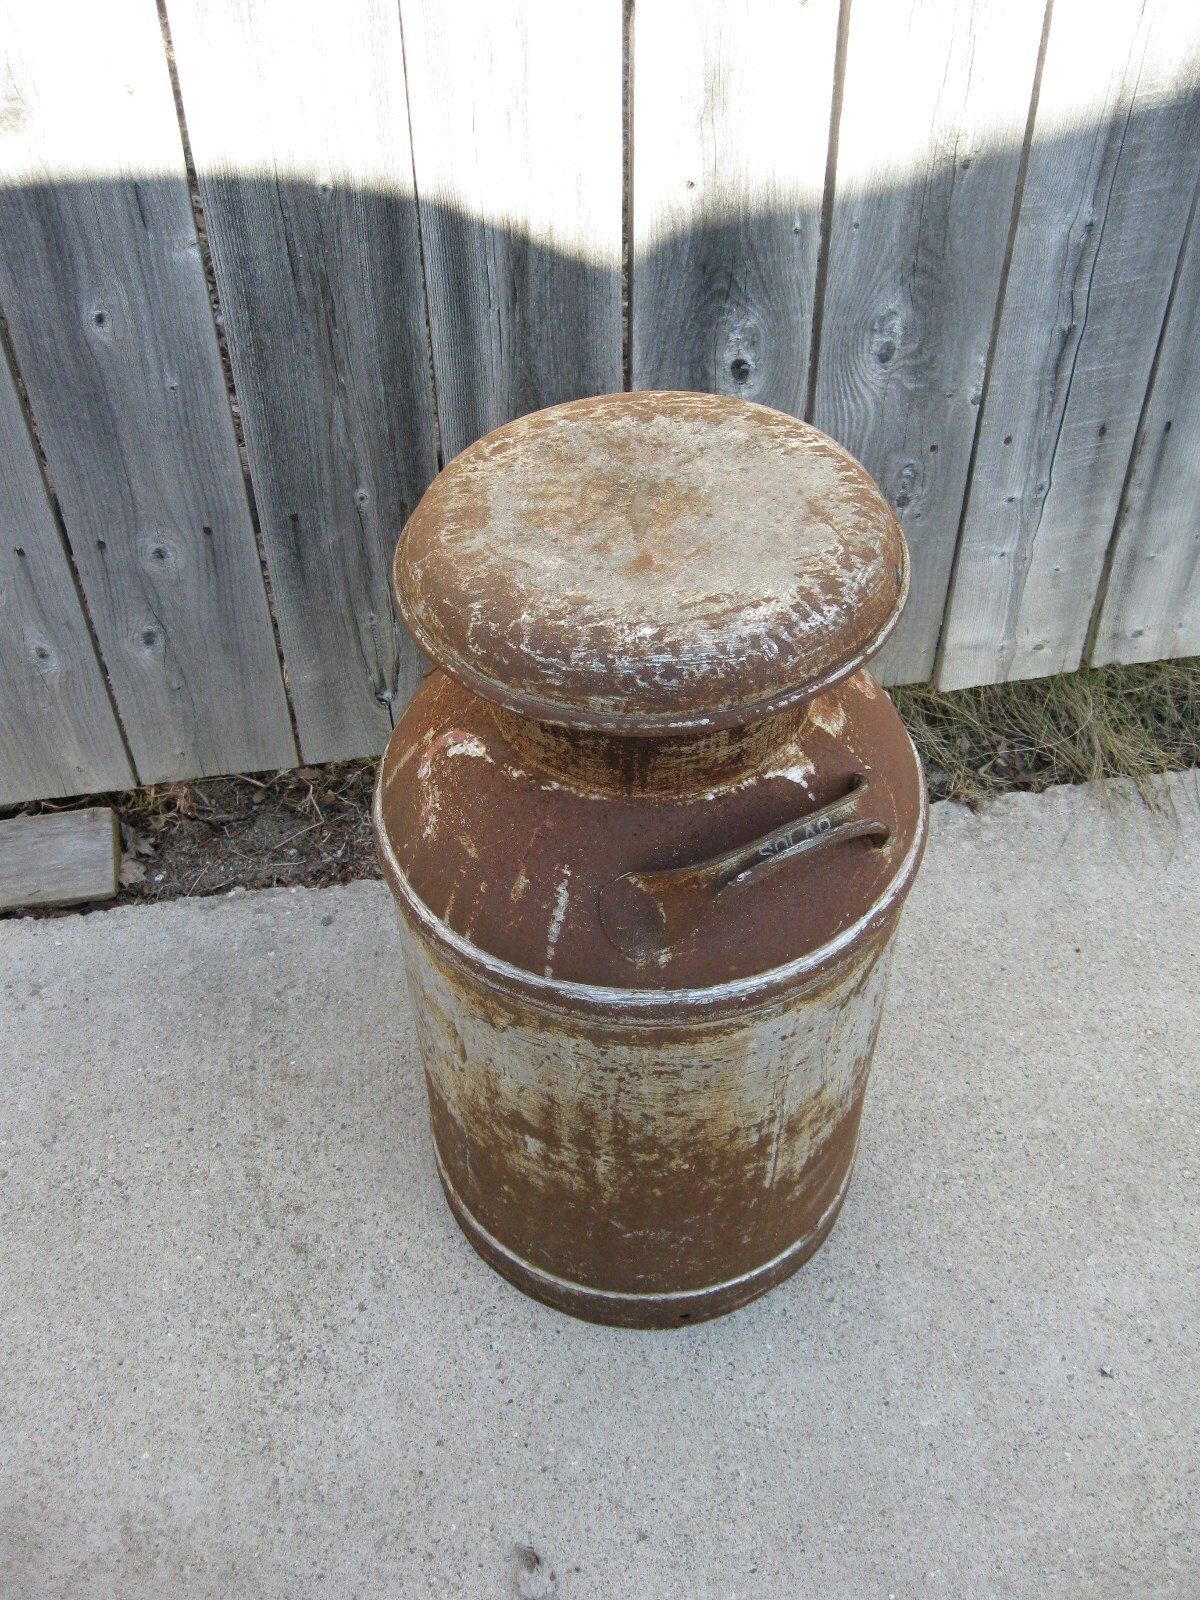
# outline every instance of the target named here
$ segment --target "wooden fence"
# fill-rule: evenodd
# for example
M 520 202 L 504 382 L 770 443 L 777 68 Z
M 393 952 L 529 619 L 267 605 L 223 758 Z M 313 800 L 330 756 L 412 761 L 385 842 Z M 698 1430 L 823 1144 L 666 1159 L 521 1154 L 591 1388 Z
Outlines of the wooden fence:
M 512 415 L 572 397 L 633 386 L 732 392 L 810 418 L 861 457 L 897 508 L 914 555 L 911 609 L 881 663 L 889 682 L 933 679 L 949 687 L 1200 651 L 1200 37 L 1196 0 L 656 0 L 342 0 L 105 0 L 3 0 L 0 134 L 0 802 L 379 752 L 420 668 L 387 595 L 388 560 L 401 525 L 441 462 Z

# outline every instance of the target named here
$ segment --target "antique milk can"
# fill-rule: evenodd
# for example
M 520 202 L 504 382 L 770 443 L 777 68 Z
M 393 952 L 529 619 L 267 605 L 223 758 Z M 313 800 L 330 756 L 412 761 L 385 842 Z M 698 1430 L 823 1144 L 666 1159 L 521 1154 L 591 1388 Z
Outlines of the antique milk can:
M 919 760 L 891 703 L 863 665 L 895 628 L 907 591 L 907 547 L 887 504 L 864 470 L 828 437 L 781 413 L 723 396 L 652 391 L 582 400 L 523 417 L 468 447 L 434 481 L 402 534 L 393 571 L 397 604 L 410 633 L 434 665 L 396 727 L 380 769 L 374 808 L 378 853 L 400 912 L 405 965 L 425 1071 L 438 1173 L 455 1216 L 479 1254 L 525 1292 L 581 1318 L 645 1328 L 680 1325 L 734 1309 L 791 1274 L 825 1240 L 847 1191 L 895 926 L 921 856 L 927 819 Z

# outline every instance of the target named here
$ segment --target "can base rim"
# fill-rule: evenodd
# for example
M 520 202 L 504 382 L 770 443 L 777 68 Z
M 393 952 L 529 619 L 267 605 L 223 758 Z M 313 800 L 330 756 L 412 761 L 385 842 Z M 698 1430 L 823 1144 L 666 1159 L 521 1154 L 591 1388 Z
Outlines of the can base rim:
M 616 1291 L 596 1288 L 556 1275 L 524 1259 L 490 1233 L 469 1209 L 449 1178 L 434 1141 L 434 1156 L 440 1181 L 452 1213 L 467 1239 L 483 1260 L 516 1288 L 544 1304 L 582 1320 L 605 1325 L 662 1330 L 684 1327 L 731 1312 L 770 1290 L 799 1269 L 824 1243 L 835 1223 L 849 1187 L 857 1154 L 858 1136 L 835 1195 L 812 1228 L 772 1259 L 733 1278 L 697 1289 L 662 1291 Z

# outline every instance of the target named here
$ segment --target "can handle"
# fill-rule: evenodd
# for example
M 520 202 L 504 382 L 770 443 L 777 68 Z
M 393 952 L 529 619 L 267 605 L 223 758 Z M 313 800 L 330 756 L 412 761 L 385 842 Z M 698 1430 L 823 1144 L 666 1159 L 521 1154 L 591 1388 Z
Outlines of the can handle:
M 869 837 L 885 844 L 891 832 L 886 822 L 862 815 L 869 784 L 864 776 L 856 774 L 845 797 L 748 843 L 702 862 L 668 870 L 626 873 L 604 885 L 598 893 L 598 917 L 609 940 L 628 958 L 640 964 L 669 950 L 693 932 L 703 912 L 726 891 L 759 877 L 777 863 L 858 837 Z

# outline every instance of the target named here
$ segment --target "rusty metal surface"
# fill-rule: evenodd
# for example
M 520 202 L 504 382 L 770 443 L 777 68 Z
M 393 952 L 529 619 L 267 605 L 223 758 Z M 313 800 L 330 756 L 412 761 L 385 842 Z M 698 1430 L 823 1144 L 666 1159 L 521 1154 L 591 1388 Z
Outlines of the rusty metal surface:
M 742 751 L 750 770 L 728 757 L 729 739 L 717 734 L 728 763 L 723 781 L 712 781 L 695 740 L 687 740 L 680 769 L 670 781 L 672 740 L 641 742 L 659 747 L 645 762 L 666 791 L 617 792 L 615 773 L 604 770 L 601 747 L 614 741 L 583 734 L 584 759 L 573 773 L 564 759 L 573 736 L 563 729 L 550 768 L 537 764 L 548 743 L 537 729 L 528 745 L 513 743 L 521 719 L 498 719 L 486 703 L 437 671 L 427 677 L 397 727 L 380 770 L 378 833 L 389 842 L 384 867 L 439 921 L 474 947 L 529 974 L 575 983 L 655 991 L 713 986 L 777 969 L 845 932 L 864 909 L 880 899 L 911 854 L 924 803 L 919 765 L 902 725 L 884 692 L 864 670 L 808 705 L 774 719 Z M 622 874 L 682 866 L 746 844 L 843 797 L 856 775 L 869 780 L 873 814 L 890 830 L 886 844 L 856 838 L 827 855 L 779 861 L 766 878 L 728 893 L 703 911 L 691 936 L 642 964 L 621 953 L 604 932 L 599 911 L 601 891 Z M 627 756 L 618 740 L 613 762 L 619 767 Z
M 766 874 L 774 874 L 782 862 L 829 849 L 858 838 L 869 838 L 884 846 L 891 833 L 886 823 L 863 813 L 870 787 L 865 777 L 856 774 L 845 796 L 766 835 L 714 857 L 665 870 L 628 872 L 602 886 L 598 898 L 599 917 L 606 934 L 623 954 L 640 965 L 660 958 L 664 952 L 693 936 L 701 920 L 713 911 L 720 896 L 734 889 L 751 892 Z
M 805 1261 L 831 1228 L 850 1179 L 871 1053 L 884 994 L 891 923 L 841 955 L 829 970 L 712 1024 L 685 1015 L 653 1025 L 628 1016 L 615 1001 L 606 1016 L 583 1021 L 570 1010 L 532 1003 L 492 980 L 410 947 L 406 964 L 426 1075 L 439 1175 L 455 1213 L 476 1250 L 523 1290 L 575 1315 L 626 1326 L 669 1327 L 728 1311 L 772 1286 Z
M 409 984 L 425 1068 L 439 1174 L 454 1213 L 479 1254 L 525 1291 L 571 1314 L 626 1326 L 673 1327 L 735 1308 L 794 1271 L 830 1231 L 849 1182 L 892 934 L 924 844 L 925 810 L 918 761 L 890 702 L 865 671 L 765 727 L 693 738 L 635 741 L 538 726 L 504 714 L 434 671 L 400 720 L 381 768 L 375 803 L 380 857 L 400 908 Z M 604 886 L 629 869 L 693 861 L 748 842 L 808 810 L 857 804 L 862 779 L 887 840 L 850 838 L 823 855 L 782 858 L 704 911 L 689 936 L 648 962 L 629 958 L 603 932 L 599 909 Z
M 394 569 L 399 608 L 418 642 L 437 662 L 397 725 L 380 769 L 374 806 L 378 853 L 398 905 L 441 1182 L 459 1223 L 483 1257 L 527 1292 L 579 1317 L 631 1326 L 675 1326 L 734 1308 L 795 1270 L 830 1231 L 849 1182 L 895 924 L 922 852 L 927 813 L 919 762 L 892 704 L 861 664 L 892 628 L 906 597 L 907 555 L 899 529 L 871 480 L 838 446 L 790 417 L 718 396 L 638 394 L 578 402 L 521 419 L 469 448 L 433 484 L 406 529 Z
M 744 722 L 797 702 L 856 670 L 886 639 L 903 609 L 908 577 L 907 550 L 891 510 L 868 474 L 838 444 L 802 422 L 761 406 L 723 396 L 648 392 L 576 401 L 518 419 L 468 447 L 439 475 L 414 512 L 397 551 L 394 579 L 398 608 L 422 650 L 473 691 L 532 718 L 613 730 L 668 731 Z

